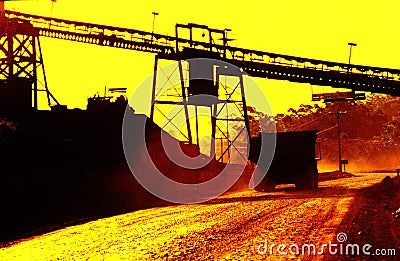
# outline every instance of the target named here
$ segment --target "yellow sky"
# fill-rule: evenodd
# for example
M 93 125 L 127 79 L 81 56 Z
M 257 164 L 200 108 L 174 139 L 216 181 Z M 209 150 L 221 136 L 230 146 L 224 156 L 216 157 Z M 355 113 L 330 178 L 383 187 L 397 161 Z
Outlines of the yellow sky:
M 342 62 L 347 62 L 349 51 L 347 42 L 355 42 L 359 45 L 353 49 L 352 63 L 375 66 L 399 68 L 400 54 L 397 25 L 400 1 L 360 1 L 356 0 L 316 1 L 217 1 L 213 0 L 195 1 L 174 1 L 148 0 L 140 2 L 129 0 L 102 1 L 86 0 L 59 0 L 54 4 L 53 16 L 59 18 L 132 28 L 151 31 L 153 17 L 151 13 L 155 11 L 160 13 L 156 20 L 155 31 L 159 33 L 173 35 L 175 24 L 193 22 L 223 29 L 228 28 L 232 29 L 231 37 L 238 39 L 231 44 L 241 47 L 298 56 Z M 53 93 L 62 104 L 67 104 L 69 108 L 85 107 L 87 97 L 102 91 L 104 87 L 127 87 L 131 91 L 152 73 L 154 55 L 127 50 L 97 46 L 53 39 L 42 38 L 42 46 L 49 85 Z M 311 103 L 311 85 L 261 79 L 256 79 L 266 94 L 275 113 L 285 112 L 289 107 L 297 107 L 303 103 Z M 36 1 L 9 1 L 4 4 L 7 9 L 47 16 L 51 14 L 51 0 L 38 0 Z M 327 87 L 314 87 L 314 92 L 329 91 Z

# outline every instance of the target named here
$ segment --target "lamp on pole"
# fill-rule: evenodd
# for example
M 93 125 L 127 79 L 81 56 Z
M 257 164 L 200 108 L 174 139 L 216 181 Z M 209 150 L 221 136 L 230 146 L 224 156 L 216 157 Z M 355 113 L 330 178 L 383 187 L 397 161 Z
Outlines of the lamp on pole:
M 350 48 L 349 53 L 349 57 L 348 61 L 349 69 L 350 70 L 351 61 L 352 49 L 354 47 L 358 45 L 355 43 L 349 42 L 348 44 Z
M 339 172 L 342 172 L 342 161 L 341 144 L 341 137 L 340 120 L 340 116 L 343 114 L 347 114 L 347 112 L 344 112 L 340 111 L 335 113 L 330 112 L 329 114 L 336 114 L 337 116 L 338 135 L 338 160 Z
M 159 13 L 157 12 L 152 12 L 153 16 L 152 31 L 152 37 L 151 42 L 153 42 L 154 33 L 155 25 L 155 20 L 157 15 L 158 17 Z

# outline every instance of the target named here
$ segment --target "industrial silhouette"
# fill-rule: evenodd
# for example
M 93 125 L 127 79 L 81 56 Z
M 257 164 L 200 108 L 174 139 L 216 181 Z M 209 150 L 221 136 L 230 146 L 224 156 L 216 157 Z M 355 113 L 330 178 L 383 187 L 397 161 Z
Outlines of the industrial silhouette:
M 0 117 L 5 119 L 0 130 L 1 197 L 4 201 L 3 209 L 6 214 L 0 217 L 0 240 L 8 240 L 27 232 L 84 218 L 115 214 L 141 208 L 168 204 L 153 196 L 142 188 L 130 173 L 125 161 L 121 140 L 122 119 L 128 103 L 123 94 L 124 89 L 108 89 L 119 96 L 114 100 L 107 93 L 103 96 L 97 95 L 88 99 L 87 110 L 69 110 L 54 97 L 47 83 L 39 37 L 48 37 L 97 45 L 154 53 L 156 70 L 160 59 L 178 61 L 180 74 L 182 75 L 182 61 L 198 58 L 208 58 L 243 69 L 239 70 L 223 67 L 212 79 L 222 75 L 234 76 L 238 80 L 242 96 L 241 100 L 222 100 L 217 84 L 209 80 L 197 80 L 189 77 L 189 86 L 184 85 L 183 75 L 179 98 L 187 118 L 187 107 L 192 106 L 210 107 L 212 137 L 216 138 L 218 116 L 216 109 L 219 103 L 236 103 L 240 111 L 244 131 L 250 134 L 243 80 L 244 71 L 251 76 L 351 89 L 352 92 L 363 91 L 400 95 L 400 70 L 331 62 L 272 53 L 229 46 L 228 30 L 215 29 L 199 24 L 176 24 L 176 36 L 169 36 L 131 29 L 51 18 L 5 10 L 0 13 Z M 222 157 L 215 158 L 201 170 L 186 170 L 171 162 L 162 147 L 160 137 L 163 130 L 152 121 L 155 106 L 167 105 L 169 101 L 156 99 L 157 83 L 154 79 L 152 100 L 154 105 L 149 119 L 130 111 L 133 120 L 146 121 L 146 138 L 149 153 L 157 168 L 164 170 L 166 176 L 174 180 L 186 183 L 197 183 L 212 179 L 224 166 L 224 153 L 229 153 L 236 137 L 225 135 L 229 145 L 221 152 Z M 187 124 L 186 141 L 179 141 L 166 133 L 168 141 L 177 143 L 189 157 L 200 156 L 198 136 L 198 129 Z M 302 167 L 301 173 L 311 173 L 311 183 L 294 182 L 301 188 L 317 188 L 315 154 L 311 148 L 298 162 Z M 38 111 L 39 92 L 45 92 L 50 111 Z M 285 148 L 289 146 L 284 144 L 278 147 L 279 160 L 272 165 L 278 172 L 281 160 L 286 162 Z M 293 134 L 293 136 L 310 134 L 304 139 L 308 149 L 315 145 L 315 132 Z M 249 182 L 251 174 L 250 164 L 242 178 L 232 189 L 238 188 Z M 190 39 L 180 38 L 182 29 L 189 31 Z M 201 41 L 193 38 L 199 30 L 205 33 Z M 197 95 L 209 95 L 215 99 L 196 99 Z M 251 156 L 251 161 L 258 162 L 257 149 Z M 215 151 L 215 144 L 211 144 L 210 150 Z M 274 183 L 294 181 L 275 180 Z M 194 69 L 188 74 L 202 71 Z M 138 147 L 137 156 L 142 153 Z M 269 189 L 265 183 L 263 190 Z

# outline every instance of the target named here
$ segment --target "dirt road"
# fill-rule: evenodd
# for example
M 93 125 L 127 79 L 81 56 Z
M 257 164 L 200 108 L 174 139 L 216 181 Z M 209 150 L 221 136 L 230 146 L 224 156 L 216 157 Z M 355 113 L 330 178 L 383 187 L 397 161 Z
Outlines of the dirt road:
M 338 244 L 337 237 L 339 233 L 346 233 L 347 239 L 339 238 L 344 243 L 359 243 L 359 239 L 353 238 L 354 234 L 363 235 L 368 239 L 368 227 L 359 225 L 368 222 L 368 211 L 371 207 L 365 201 L 364 189 L 381 181 L 385 175 L 379 174 L 360 175 L 356 177 L 320 182 L 320 189 L 307 191 L 295 191 L 291 186 L 280 186 L 275 193 L 261 193 L 250 191 L 229 194 L 204 204 L 175 206 L 138 211 L 63 229 L 37 237 L 0 249 L 0 260 L 149 260 L 153 259 L 174 260 L 223 260 L 330 259 L 345 258 L 344 252 L 340 255 L 339 243 L 336 256 L 329 255 L 327 247 L 323 249 L 326 255 L 318 255 L 322 248 L 322 244 L 334 243 Z M 387 224 L 379 228 L 383 234 L 396 237 L 397 230 Z M 400 255 L 400 243 L 390 238 L 386 248 L 396 248 Z M 286 244 L 286 248 L 280 249 L 282 254 L 278 253 L 278 244 Z M 315 256 L 310 244 L 316 245 Z M 372 248 L 368 249 L 370 253 L 376 249 Z M 303 250 L 304 244 L 309 244 Z

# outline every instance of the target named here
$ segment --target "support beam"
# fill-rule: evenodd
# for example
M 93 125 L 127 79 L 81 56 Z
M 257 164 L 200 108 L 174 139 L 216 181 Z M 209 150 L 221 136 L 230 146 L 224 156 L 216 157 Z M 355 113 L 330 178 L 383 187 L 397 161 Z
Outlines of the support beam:
M 190 122 L 189 114 L 188 109 L 188 100 L 186 96 L 186 90 L 184 84 L 184 78 L 183 74 L 182 61 L 178 61 L 179 72 L 181 85 L 182 100 L 184 108 L 185 113 L 185 117 L 187 128 L 188 136 L 189 140 L 189 144 L 193 144 L 192 137 Z
M 151 108 L 150 117 L 153 122 L 154 116 L 154 109 L 156 97 L 155 98 L 156 94 L 157 78 L 158 59 L 158 54 L 157 56 L 156 54 L 154 62 L 153 76 L 152 93 Z

